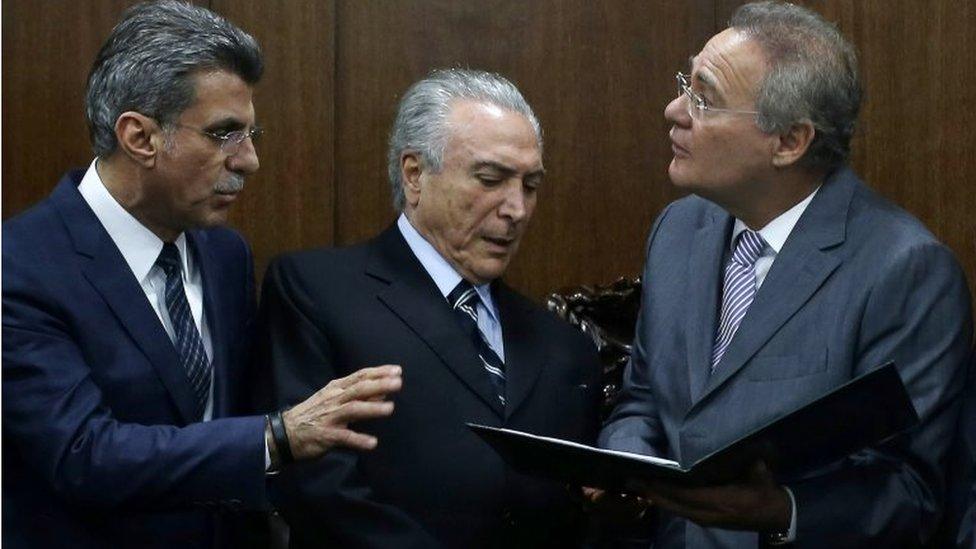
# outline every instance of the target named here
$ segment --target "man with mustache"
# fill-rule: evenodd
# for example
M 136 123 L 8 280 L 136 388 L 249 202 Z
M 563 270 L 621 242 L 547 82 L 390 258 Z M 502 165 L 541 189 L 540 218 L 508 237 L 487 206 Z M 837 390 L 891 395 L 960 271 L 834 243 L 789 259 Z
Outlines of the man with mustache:
M 262 73 L 262 55 L 254 38 L 208 10 L 179 1 L 137 5 L 126 12 L 99 53 L 89 76 L 86 109 L 95 158 L 87 169 L 69 172 L 45 201 L 3 224 L 2 258 L 3 488 L 3 541 L 5 547 L 238 547 L 247 542 L 228 522 L 234 510 L 267 508 L 267 475 L 295 460 L 312 460 L 337 446 L 366 450 L 376 446 L 376 438 L 347 429 L 349 421 L 390 415 L 393 405 L 381 399 L 401 386 L 398 366 L 373 367 L 331 382 L 283 414 L 241 417 L 252 377 L 247 367 L 254 305 L 252 262 L 248 246 L 236 232 L 221 227 L 246 177 L 259 168 L 253 141 L 262 133 L 256 124 L 251 92 Z
M 281 406 L 301 400 L 318 385 L 349 372 L 350 365 L 394 362 L 403 366 L 404 390 L 396 396 L 397 414 L 364 427 L 384 442 L 368 456 L 336 451 L 317 463 L 283 473 L 287 500 L 279 507 L 291 526 L 292 547 L 569 547 L 578 542 L 579 513 L 565 486 L 518 475 L 465 426 L 465 422 L 503 426 L 579 441 L 592 440 L 596 429 L 599 367 L 594 346 L 572 328 L 513 291 L 500 280 L 516 251 L 534 210 L 544 174 L 541 133 L 537 119 L 517 88 L 501 76 L 478 71 L 445 69 L 413 85 L 403 97 L 390 138 L 388 168 L 398 220 L 370 242 L 348 248 L 309 251 L 278 258 L 269 268 L 262 295 L 262 319 L 270 335 L 264 360 L 274 364 L 274 379 L 269 382 Z
M 726 30 L 711 38 L 677 77 L 677 97 L 665 108 L 674 154 L 668 170 L 672 183 L 693 195 L 672 203 L 660 214 L 648 238 L 642 301 L 633 352 L 619 402 L 600 435 L 600 444 L 608 448 L 661 456 L 689 464 L 887 361 L 894 361 L 921 421 L 906 433 L 827 465 L 786 477 L 771 473 L 761 461 L 726 484 L 688 488 L 665 482 L 650 483 L 642 494 L 659 514 L 654 548 L 724 548 L 791 543 L 799 547 L 917 547 L 930 542 L 940 519 L 945 489 L 946 455 L 953 436 L 972 333 L 970 298 L 962 271 L 952 254 L 918 220 L 873 192 L 846 165 L 861 98 L 855 50 L 832 24 L 805 8 L 781 2 L 761 2 L 739 7 Z

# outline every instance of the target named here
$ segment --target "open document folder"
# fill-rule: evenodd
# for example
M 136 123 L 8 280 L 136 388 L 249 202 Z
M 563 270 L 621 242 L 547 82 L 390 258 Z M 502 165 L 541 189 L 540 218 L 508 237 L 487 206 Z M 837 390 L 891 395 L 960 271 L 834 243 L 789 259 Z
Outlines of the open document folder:
M 915 424 L 918 417 L 894 364 L 890 362 L 883 366 L 852 380 L 805 405 L 780 417 L 691 464 L 684 465 L 669 459 L 597 448 L 579 443 L 512 430 L 468 423 L 467 425 L 494 448 L 510 466 L 520 472 L 575 484 L 625 492 L 639 490 L 645 481 L 653 479 L 670 479 L 681 483 L 697 485 L 721 482 L 741 475 L 758 459 L 763 459 L 776 474 L 787 475 L 831 462 L 897 434 Z

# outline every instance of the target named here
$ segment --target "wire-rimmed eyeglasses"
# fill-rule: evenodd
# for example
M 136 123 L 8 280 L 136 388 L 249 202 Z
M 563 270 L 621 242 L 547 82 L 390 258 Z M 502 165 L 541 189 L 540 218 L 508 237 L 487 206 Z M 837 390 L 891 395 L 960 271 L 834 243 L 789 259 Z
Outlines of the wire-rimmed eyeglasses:
M 256 126 L 248 130 L 238 130 L 226 132 L 206 130 L 192 126 L 181 124 L 174 124 L 177 126 L 193 130 L 219 143 L 220 150 L 229 156 L 233 156 L 239 151 L 240 147 L 245 140 L 251 139 L 252 143 L 256 143 L 264 133 L 264 128 Z
M 696 120 L 701 120 L 709 113 L 747 114 L 752 115 L 758 115 L 758 111 L 749 110 L 729 109 L 717 108 L 709 106 L 706 99 L 698 94 L 691 88 L 690 81 L 690 77 L 679 71 L 675 74 L 679 90 L 679 94 L 685 94 L 687 101 L 687 111 L 690 117 Z

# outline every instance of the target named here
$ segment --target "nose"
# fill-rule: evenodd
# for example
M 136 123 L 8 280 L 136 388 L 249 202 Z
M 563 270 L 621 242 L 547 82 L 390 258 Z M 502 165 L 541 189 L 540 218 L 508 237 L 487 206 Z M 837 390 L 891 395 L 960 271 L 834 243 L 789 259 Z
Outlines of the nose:
M 518 223 L 525 219 L 531 206 L 530 201 L 535 199 L 526 196 L 526 191 L 523 186 L 522 181 L 518 178 L 513 178 L 504 190 L 504 196 L 502 202 L 499 207 L 499 216 L 510 219 L 513 223 Z
M 686 102 L 688 100 L 683 93 L 679 93 L 666 107 L 664 111 L 665 119 L 674 125 L 687 128 L 691 125 L 691 118 L 689 114 Z
M 259 169 L 260 165 L 256 149 L 250 137 L 240 143 L 238 151 L 234 154 L 227 157 L 226 161 L 228 170 L 247 175 L 253 174 Z

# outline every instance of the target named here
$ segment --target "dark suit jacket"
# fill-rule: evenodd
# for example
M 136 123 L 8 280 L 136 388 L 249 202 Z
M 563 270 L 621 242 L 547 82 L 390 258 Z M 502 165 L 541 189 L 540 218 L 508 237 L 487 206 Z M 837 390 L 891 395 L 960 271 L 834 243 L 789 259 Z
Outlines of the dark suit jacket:
M 967 385 L 964 390 L 962 410 L 960 415 L 957 433 L 951 453 L 947 491 L 946 519 L 939 537 L 931 547 L 955 547 L 959 549 L 976 549 L 976 351 L 974 351 L 970 365 Z
M 241 408 L 243 350 L 253 307 L 252 263 L 248 249 L 238 234 L 226 229 L 188 232 L 188 239 L 203 274 L 206 317 L 211 329 L 214 357 L 214 422 L 190 424 L 194 398 L 171 341 L 117 247 L 77 191 L 83 171 L 67 174 L 47 200 L 2 225 L 3 539 L 5 547 L 211 547 L 218 533 L 214 520 L 217 508 L 264 506 L 263 420 L 259 417 L 228 419 Z
M 569 546 L 580 527 L 579 517 L 565 486 L 515 474 L 490 448 L 465 427 L 465 422 L 475 422 L 583 441 L 595 439 L 599 367 L 594 347 L 581 334 L 499 282 L 492 288 L 502 323 L 506 360 L 508 407 L 502 410 L 469 339 L 463 334 L 449 305 L 407 245 L 395 225 L 367 244 L 344 249 L 318 250 L 280 257 L 269 268 L 262 295 L 262 322 L 269 334 L 265 354 L 274 366 L 273 388 L 279 405 L 295 403 L 330 380 L 365 366 L 400 364 L 403 368 L 403 389 L 394 399 L 396 406 L 393 417 L 355 426 L 379 437 L 379 446 L 370 453 L 331 452 L 320 463 L 296 467 L 282 474 L 279 506 L 292 526 L 292 546 L 378 547 L 401 548 L 411 547 Z
M 905 435 L 798 478 L 781 479 L 795 494 L 798 513 L 798 547 L 895 547 L 919 545 L 932 535 L 942 508 L 947 450 L 953 435 L 972 329 L 969 295 L 962 271 L 952 255 L 916 219 L 876 195 L 845 168 L 829 177 L 803 214 L 773 264 L 723 358 L 710 376 L 710 360 L 719 309 L 723 259 L 727 254 L 732 218 L 715 204 L 691 195 L 670 205 L 659 217 L 649 237 L 641 310 L 632 360 L 626 371 L 622 398 L 600 436 L 601 444 L 613 448 L 660 455 L 690 463 L 772 419 L 889 360 L 894 360 L 922 421 Z M 757 534 L 702 528 L 687 521 L 664 517 L 658 547 L 756 547 Z

